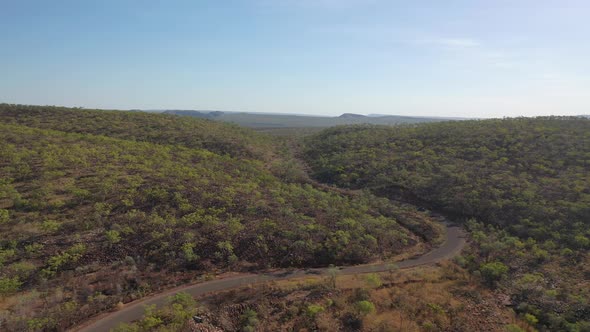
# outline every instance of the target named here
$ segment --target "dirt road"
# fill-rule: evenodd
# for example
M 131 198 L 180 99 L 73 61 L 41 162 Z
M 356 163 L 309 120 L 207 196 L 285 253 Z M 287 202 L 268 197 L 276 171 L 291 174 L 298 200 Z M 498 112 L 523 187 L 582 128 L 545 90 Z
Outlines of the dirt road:
M 144 312 L 144 306 L 154 304 L 159 306 L 164 304 L 167 297 L 181 291 L 196 297 L 211 292 L 231 289 L 250 284 L 260 283 L 268 281 L 303 277 L 311 275 L 326 275 L 330 268 L 314 268 L 308 269 L 282 270 L 268 273 L 254 274 L 242 274 L 238 276 L 204 282 L 197 284 L 181 286 L 128 304 L 119 311 L 106 313 L 92 320 L 86 324 L 75 328 L 70 331 L 86 332 L 95 331 L 106 332 L 120 324 L 134 321 L 141 318 Z M 454 256 L 465 246 L 464 233 L 460 227 L 445 222 L 446 230 L 446 240 L 441 246 L 423 255 L 396 263 L 399 268 L 406 268 L 435 263 Z M 388 271 L 392 264 L 384 263 L 382 264 L 374 264 L 351 266 L 338 268 L 338 274 L 345 275 Z

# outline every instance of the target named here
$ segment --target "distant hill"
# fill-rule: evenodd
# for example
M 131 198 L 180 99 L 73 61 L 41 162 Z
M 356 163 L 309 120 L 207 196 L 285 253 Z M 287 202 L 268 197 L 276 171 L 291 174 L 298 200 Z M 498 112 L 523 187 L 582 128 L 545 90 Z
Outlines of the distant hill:
M 461 120 L 457 118 L 414 117 L 408 116 L 388 115 L 378 116 L 367 116 L 359 114 L 349 113 L 345 113 L 336 117 L 287 114 L 265 113 L 236 112 L 206 111 L 208 110 L 166 110 L 162 113 L 184 116 L 188 116 L 223 121 L 237 124 L 241 126 L 259 129 L 270 128 L 292 128 L 313 127 L 320 128 L 331 127 L 341 125 L 364 124 L 391 125 L 407 123 L 440 122 L 440 121 Z
M 339 118 L 365 118 L 366 116 L 358 114 L 350 113 L 345 113 L 341 115 L 340 114 Z
M 189 116 L 203 118 L 207 118 L 209 119 L 218 117 L 223 115 L 224 113 L 225 112 L 217 111 L 207 111 L 185 110 L 168 110 L 163 112 L 164 114 L 168 114 L 185 116 Z
M 233 126 L 229 126 L 225 123 L 159 114 L 152 112 L 92 110 L 45 106 L 18 105 L 0 104 L 0 123 L 15 124 L 38 128 L 85 134 L 102 135 L 114 138 L 163 144 L 180 145 L 190 148 L 202 148 L 221 155 L 229 155 L 233 157 L 245 157 L 258 159 L 270 152 L 269 142 L 250 130 Z

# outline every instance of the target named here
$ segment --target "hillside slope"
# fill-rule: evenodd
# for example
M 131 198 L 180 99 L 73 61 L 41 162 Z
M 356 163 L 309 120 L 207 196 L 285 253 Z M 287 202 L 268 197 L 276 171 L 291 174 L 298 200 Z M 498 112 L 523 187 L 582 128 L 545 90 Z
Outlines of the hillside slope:
M 175 284 L 203 278 L 212 273 L 231 270 L 244 271 L 283 266 L 319 266 L 361 263 L 411 250 L 417 252 L 428 248 L 424 242 L 433 238 L 437 228 L 426 216 L 410 207 L 392 205 L 389 201 L 366 194 L 348 195 L 279 179 L 270 172 L 264 159 L 273 148 L 271 140 L 247 130 L 203 120 L 144 114 L 16 106 L 5 106 L 0 112 L 0 229 L 3 235 L 0 241 L 0 320 L 9 330 L 62 329 L 95 313 Z
M 590 325 L 589 279 L 590 219 L 590 120 L 574 117 L 547 117 L 437 123 L 392 128 L 371 126 L 353 126 L 328 129 L 307 139 L 306 158 L 317 179 L 349 188 L 366 188 L 379 195 L 410 200 L 442 209 L 460 216 L 485 222 L 488 226 L 472 221 L 466 224 L 473 236 L 473 250 L 462 263 L 491 287 L 500 287 L 509 295 L 515 308 L 543 330 L 583 330 Z
M 272 152 L 272 146 L 268 140 L 252 131 L 238 126 L 200 119 L 185 118 L 171 115 L 155 114 L 151 113 L 104 110 L 91 110 L 60 107 L 0 104 L 0 122 L 16 124 L 43 129 L 49 129 L 75 133 L 101 135 L 123 139 L 161 144 L 179 145 L 184 147 L 206 149 L 221 155 L 227 154 L 233 157 L 261 158 Z
M 327 130 L 310 139 L 307 152 L 308 162 L 313 166 L 316 177 L 324 181 L 351 188 L 370 188 L 377 191 L 412 195 L 458 214 L 475 217 L 512 229 L 515 233 L 542 239 L 552 239 L 574 246 L 576 234 L 586 234 L 590 220 L 590 121 L 577 118 L 541 118 L 500 120 L 452 122 L 396 128 L 376 127 L 341 127 Z

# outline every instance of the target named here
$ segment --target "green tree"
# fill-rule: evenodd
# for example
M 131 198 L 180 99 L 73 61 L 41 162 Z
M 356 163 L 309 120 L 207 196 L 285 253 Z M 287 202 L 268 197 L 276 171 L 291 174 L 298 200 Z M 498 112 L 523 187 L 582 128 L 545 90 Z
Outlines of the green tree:
M 314 318 L 321 312 L 325 311 L 325 309 L 323 306 L 315 304 L 309 304 L 306 309 L 306 313 L 309 317 Z
M 519 326 L 514 324 L 508 324 L 510 325 L 506 325 L 505 328 L 506 332 L 524 332 L 526 331 Z
M 242 330 L 245 332 L 255 331 L 259 323 L 258 315 L 257 312 L 251 309 L 246 309 L 240 318 L 242 327 Z
M 195 307 L 197 303 L 195 299 L 189 294 L 185 292 L 179 292 L 174 295 L 170 297 L 167 298 L 168 303 L 177 304 L 179 304 L 186 308 L 193 308 Z
M 17 291 L 22 284 L 17 276 L 12 278 L 8 277 L 0 277 L 0 295 L 5 295 L 13 293 Z
M 509 269 L 506 265 L 500 262 L 493 262 L 489 263 L 481 264 L 480 269 L 481 275 L 485 282 L 490 286 L 494 286 L 496 282 L 497 282 L 506 277 Z
M 0 209 L 0 225 L 6 223 L 10 220 L 10 214 L 8 210 L 4 209 Z
M 533 326 L 537 324 L 539 322 L 538 318 L 534 315 L 529 313 L 526 313 L 524 316 L 525 321 L 526 321 Z
M 581 248 L 590 248 L 590 239 L 587 237 L 581 234 L 579 234 L 574 237 L 574 243 L 576 247 Z
M 46 232 L 54 232 L 58 230 L 60 230 L 59 229 L 61 225 L 60 223 L 54 220 L 45 220 L 41 225 L 41 229 Z
M 360 316 L 365 316 L 371 313 L 375 312 L 375 305 L 371 302 L 367 300 L 363 300 L 355 303 L 355 307 Z
M 116 230 L 107 230 L 109 231 L 105 231 L 105 236 L 110 245 L 116 244 L 120 242 L 121 240 L 120 232 Z
M 183 255 L 187 262 L 191 262 L 195 261 L 199 259 L 199 256 L 194 253 L 194 248 L 196 247 L 195 243 L 187 242 L 183 244 L 181 248 Z
M 378 274 L 374 273 L 370 273 L 372 274 L 368 274 L 365 278 L 365 281 L 368 287 L 373 288 L 377 288 L 383 285 L 381 279 Z

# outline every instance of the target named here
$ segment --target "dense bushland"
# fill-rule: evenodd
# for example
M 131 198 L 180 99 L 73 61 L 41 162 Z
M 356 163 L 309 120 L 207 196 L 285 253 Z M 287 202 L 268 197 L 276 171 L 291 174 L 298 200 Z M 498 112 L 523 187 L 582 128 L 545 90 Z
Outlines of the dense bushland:
M 401 127 L 381 127 L 367 126 L 330 128 L 308 140 L 307 159 L 318 179 L 351 188 L 367 188 L 386 194 L 402 193 L 429 202 L 437 207 L 466 216 L 475 216 L 482 220 L 507 228 L 515 234 L 542 240 L 553 240 L 570 248 L 589 248 L 590 243 L 582 239 L 589 234 L 590 212 L 590 120 L 578 118 L 517 119 L 451 122 Z
M 269 267 L 312 266 L 361 263 L 398 254 L 432 237 L 436 228 L 425 216 L 411 207 L 396 205 L 368 194 L 347 195 L 303 183 L 290 182 L 275 176 L 257 150 L 272 152 L 270 140 L 253 132 L 204 120 L 180 118 L 160 115 L 5 106 L 0 112 L 0 239 L 0 294 L 3 305 L 0 318 L 10 330 L 58 329 L 68 326 L 97 312 L 145 295 L 167 286 L 221 271 L 263 269 Z
M 171 115 L 157 114 L 142 112 L 126 112 L 111 110 L 91 110 L 49 106 L 39 106 L 0 104 L 0 122 L 23 125 L 35 128 L 56 130 L 74 133 L 101 135 L 129 140 L 182 146 L 192 148 L 206 149 L 217 154 L 238 157 L 262 159 L 273 153 L 273 146 L 267 138 L 253 131 L 233 125 L 202 119 L 194 119 Z
M 414 201 L 467 218 L 475 218 L 497 228 L 472 227 L 475 252 L 468 259 L 470 269 L 481 277 L 489 286 L 502 288 L 509 294 L 518 311 L 533 316 L 538 328 L 544 329 L 583 330 L 590 318 L 588 295 L 588 272 L 582 268 L 588 260 L 590 245 L 590 120 L 581 118 L 569 117 L 545 117 L 453 122 L 397 127 L 355 126 L 328 129 L 307 139 L 306 159 L 317 179 L 348 188 L 367 188 L 380 195 Z M 538 273 L 536 287 L 540 290 L 525 297 L 519 295 L 518 284 L 514 283 L 532 273 Z

